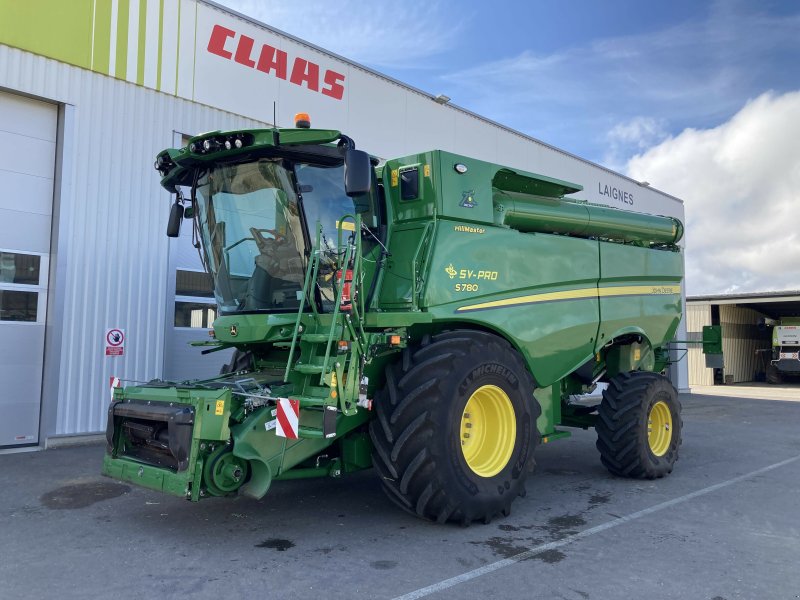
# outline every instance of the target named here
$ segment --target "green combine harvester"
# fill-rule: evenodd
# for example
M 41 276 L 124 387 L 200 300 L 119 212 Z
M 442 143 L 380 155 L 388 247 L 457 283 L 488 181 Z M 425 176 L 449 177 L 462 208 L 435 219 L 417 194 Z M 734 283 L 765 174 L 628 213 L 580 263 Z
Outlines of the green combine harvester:
M 307 116 L 299 115 L 298 128 L 213 132 L 192 138 L 186 148 L 164 150 L 155 159 L 162 186 L 176 195 L 167 232 L 175 238 L 183 220 L 196 229 L 206 266 L 213 279 L 218 315 L 204 353 L 235 347 L 234 357 L 217 378 L 176 383 L 159 381 L 116 389 L 109 410 L 104 475 L 192 500 L 237 493 L 261 499 L 275 480 L 325 476 L 338 477 L 373 466 L 389 499 L 402 508 L 425 519 L 466 523 L 508 514 L 514 498 L 523 495 L 537 445 L 569 436 L 569 428 L 596 428 L 601 461 L 613 475 L 653 479 L 671 473 L 681 442 L 681 408 L 674 388 L 663 373 L 669 361 L 667 347 L 681 319 L 682 224 L 674 218 L 631 213 L 563 197 L 583 189 L 578 185 L 437 150 L 379 163 L 339 131 L 311 129 Z M 608 383 L 601 400 L 581 400 L 601 382 Z

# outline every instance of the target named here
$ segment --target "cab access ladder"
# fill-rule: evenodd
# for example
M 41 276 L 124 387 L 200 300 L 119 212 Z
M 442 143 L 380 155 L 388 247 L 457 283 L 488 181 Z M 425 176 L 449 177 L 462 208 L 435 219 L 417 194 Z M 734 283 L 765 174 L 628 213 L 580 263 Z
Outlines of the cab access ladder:
M 305 417 L 314 417 L 313 412 L 322 411 L 321 427 L 318 418 L 304 418 L 304 413 L 300 412 L 299 438 L 330 438 L 336 435 L 337 415 L 352 416 L 358 412 L 358 398 L 361 391 L 363 361 L 366 351 L 366 335 L 362 326 L 365 309 L 365 298 L 363 292 L 363 266 L 361 240 L 361 215 L 345 215 L 338 223 L 337 247 L 334 253 L 322 247 L 322 226 L 318 222 L 315 242 L 307 269 L 284 376 L 285 381 L 292 383 L 295 391 L 289 398 L 298 402 L 300 409 L 311 409 L 305 413 Z M 323 259 L 329 261 L 325 266 L 331 270 L 335 301 L 332 312 L 319 312 L 316 293 Z M 351 235 L 342 235 L 349 230 Z M 299 357 L 294 358 L 299 348 Z

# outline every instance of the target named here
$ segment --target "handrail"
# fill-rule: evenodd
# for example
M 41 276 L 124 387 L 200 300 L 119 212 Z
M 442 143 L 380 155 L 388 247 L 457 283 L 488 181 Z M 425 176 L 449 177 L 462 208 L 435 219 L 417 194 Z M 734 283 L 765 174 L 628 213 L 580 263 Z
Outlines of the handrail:
M 334 309 L 331 319 L 331 326 L 329 330 L 320 378 L 320 386 L 325 383 L 324 379 L 327 372 L 333 338 L 336 327 L 337 318 L 339 317 L 341 302 L 346 280 L 346 271 L 350 261 L 354 247 L 352 244 L 348 243 L 346 248 L 344 261 L 338 266 L 341 273 Z
M 351 296 L 352 300 L 351 317 L 354 317 L 358 327 L 357 332 L 352 325 L 352 318 L 344 324 L 350 330 L 362 353 L 364 349 L 363 347 L 366 336 L 363 327 L 362 316 L 365 312 L 364 308 L 365 296 L 362 292 L 363 274 L 362 237 L 361 239 L 362 221 L 360 214 L 347 214 L 340 217 L 339 224 L 348 219 L 352 219 L 354 224 L 353 234 L 355 245 L 352 258 L 354 263 L 352 271 L 352 291 Z M 339 227 L 337 240 L 340 248 L 342 244 L 342 235 L 343 227 Z
M 428 238 L 430 229 L 434 223 L 430 222 L 426 224 L 414 254 L 412 261 L 412 272 L 411 276 L 412 292 L 412 308 L 418 308 L 417 292 L 418 294 L 417 285 L 417 280 L 418 276 L 417 271 L 417 264 L 419 256 Z
M 289 374 L 292 367 L 292 361 L 296 347 L 300 332 L 300 327 L 306 299 L 308 298 L 309 290 L 312 280 L 316 285 L 316 280 L 320 262 L 320 240 L 322 225 L 318 221 L 315 244 L 311 252 L 312 259 L 307 268 L 304 282 L 303 291 L 294 327 L 290 349 L 284 376 L 284 381 L 288 381 Z M 313 298 L 310 303 L 315 317 L 317 317 L 317 311 Z
M 327 333 L 324 353 L 315 358 L 321 358 L 319 385 L 326 385 L 325 379 L 331 369 L 331 363 L 334 340 L 340 325 L 353 344 L 351 359 L 358 362 L 357 358 L 364 355 L 367 336 L 363 328 L 364 296 L 362 292 L 363 274 L 361 227 L 361 216 L 356 214 L 342 216 L 339 223 L 351 218 L 354 224 L 352 237 L 343 235 L 348 230 L 338 227 L 336 257 L 333 265 L 334 273 L 335 302 L 330 317 L 330 326 L 326 332 L 320 331 L 316 333 Z M 322 236 L 322 226 L 318 222 L 316 244 L 313 250 L 313 257 L 307 269 L 303 289 L 303 295 L 297 315 L 284 380 L 288 380 L 289 374 L 292 370 L 294 353 L 302 336 L 299 332 L 306 300 L 312 303 L 312 308 L 319 325 L 319 314 L 309 294 L 317 282 L 317 278 L 324 250 L 320 247 Z M 349 312 L 342 311 L 342 303 L 348 271 L 351 275 L 350 289 L 351 299 Z M 355 409 L 346 409 L 345 402 L 347 394 L 341 394 L 338 399 L 343 411 Z M 358 384 L 359 376 L 352 379 L 348 376 L 348 388 Z M 304 430 L 304 436 L 308 437 L 309 432 Z M 339 277 L 335 276 L 338 271 Z
M 359 214 L 356 224 L 357 233 L 355 237 L 356 245 L 354 266 L 352 279 L 354 288 L 353 297 L 352 310 L 351 314 L 353 315 L 358 328 L 358 332 L 353 332 L 353 337 L 358 343 L 360 354 L 365 351 L 364 345 L 366 340 L 366 334 L 363 328 L 363 319 L 362 317 L 365 313 L 365 295 L 363 292 L 363 275 L 364 271 L 363 264 L 361 230 L 362 224 L 361 219 Z M 351 328 L 353 319 L 348 322 Z

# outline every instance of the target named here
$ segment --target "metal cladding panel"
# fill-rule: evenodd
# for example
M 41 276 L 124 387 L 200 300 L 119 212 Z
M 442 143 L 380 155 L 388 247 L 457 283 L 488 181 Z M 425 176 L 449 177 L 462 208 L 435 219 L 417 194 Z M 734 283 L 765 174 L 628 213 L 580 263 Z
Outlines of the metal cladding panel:
M 725 358 L 724 377 L 726 383 L 737 383 L 753 381 L 757 372 L 763 372 L 765 368 L 765 357 L 757 350 L 770 348 L 770 339 L 759 331 L 757 325 L 759 319 L 762 315 L 753 309 L 731 305 L 720 305 L 720 320 L 723 330 L 723 354 Z
M 415 137 L 421 126 L 415 119 L 405 119 L 410 102 L 402 88 L 396 84 L 394 94 L 383 93 L 379 102 L 366 93 L 347 94 L 347 122 L 338 124 L 337 128 L 349 133 L 361 122 L 373 126 L 360 134 L 358 138 L 354 138 L 359 147 L 384 158 L 400 156 L 405 153 L 404 142 L 407 136 Z M 354 68 L 350 69 L 349 84 L 357 88 L 368 89 L 373 75 L 361 69 Z M 418 102 L 430 102 L 419 95 Z M 312 113 L 313 123 L 315 126 L 316 118 Z M 395 118 L 403 114 L 403 118 Z
M 68 256 L 62 286 L 50 291 L 63 306 L 63 319 L 47 326 L 63 328 L 57 399 L 43 398 L 44 404 L 58 402 L 55 426 L 48 436 L 104 431 L 109 394 L 108 383 L 111 374 L 127 380 L 145 381 L 162 376 L 168 269 L 168 239 L 164 233 L 170 199 L 152 166 L 156 152 L 172 145 L 174 130 L 192 134 L 220 128 L 262 127 L 258 122 L 75 67 L 0 45 L 0 87 L 65 104 L 61 117 L 71 119 L 69 136 L 62 140 L 65 170 L 60 176 L 60 218 L 56 225 Z M 114 326 L 125 330 L 126 338 L 123 357 L 104 356 L 104 333 Z
M 505 131 L 501 134 L 500 130 L 485 121 L 478 119 L 467 114 L 462 113 L 456 115 L 456 123 L 453 144 L 455 148 L 462 149 L 460 153 L 470 154 L 463 149 L 473 148 L 478 155 L 477 158 L 491 162 L 497 162 L 497 152 L 498 136 L 506 137 Z M 522 166 L 512 164 L 511 166 Z
M 702 346 L 698 344 L 690 344 L 688 350 L 689 385 L 703 385 L 708 386 L 713 385 L 713 369 L 706 368 L 704 356 L 702 352 Z M 688 304 L 686 307 L 687 339 L 698 341 L 702 339 L 702 327 L 711 324 L 711 311 L 710 304 Z

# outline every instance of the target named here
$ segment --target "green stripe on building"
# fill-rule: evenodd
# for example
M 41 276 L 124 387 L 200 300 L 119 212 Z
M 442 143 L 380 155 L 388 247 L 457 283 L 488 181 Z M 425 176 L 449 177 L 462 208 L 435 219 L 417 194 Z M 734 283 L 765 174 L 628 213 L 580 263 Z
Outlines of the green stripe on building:
M 112 3 L 107 1 L 97 0 L 95 4 L 94 33 L 94 41 L 92 53 L 92 70 L 109 75 L 110 59 L 111 27 Z
M 155 66 L 146 64 L 148 41 L 150 45 L 150 61 L 157 62 L 155 80 L 148 80 L 148 85 L 159 90 L 166 88 L 172 93 L 169 82 L 174 74 L 162 73 L 165 52 L 175 52 L 175 91 L 178 85 L 180 62 L 180 30 L 182 3 L 178 0 L 140 0 L 133 8 L 130 0 L 0 0 L 0 43 L 96 72 L 145 85 L 145 67 Z M 155 28 L 154 19 L 158 19 L 158 40 L 147 39 L 148 5 L 150 9 L 151 28 Z M 165 10 L 169 11 L 170 2 L 177 2 L 177 24 L 174 19 L 165 23 Z M 164 43 L 165 35 L 177 39 L 175 50 L 169 50 L 173 45 Z M 135 51 L 128 46 L 134 39 L 137 45 Z M 129 57 L 132 63 L 133 72 L 128 72 Z M 112 21 L 116 3 L 116 22 Z M 158 5 L 157 18 L 154 9 Z
M 48 2 L 46 10 L 42 8 L 42 3 L 25 0 L 0 0 L 0 43 L 51 58 L 87 69 L 91 68 L 92 52 L 93 0 L 73 0 L 61 2 Z
M 176 57 L 175 66 L 175 85 L 174 92 L 177 96 L 178 92 L 178 85 L 180 64 L 181 32 L 181 8 L 182 2 L 178 0 L 178 8 L 177 31 Z
M 158 46 L 157 75 L 156 89 L 161 90 L 162 86 L 161 83 L 162 73 L 161 75 L 162 67 L 163 35 L 164 21 L 164 0 L 160 0 L 159 17 Z
M 128 43 L 130 0 L 119 0 L 117 22 L 116 57 L 115 71 L 114 76 L 120 79 L 126 79 L 127 73 Z
M 138 57 L 136 82 L 140 85 L 144 85 L 145 55 L 146 57 L 146 32 L 147 10 L 147 0 L 140 0 L 139 9 L 139 20 L 138 27 L 139 31 L 138 40 Z

